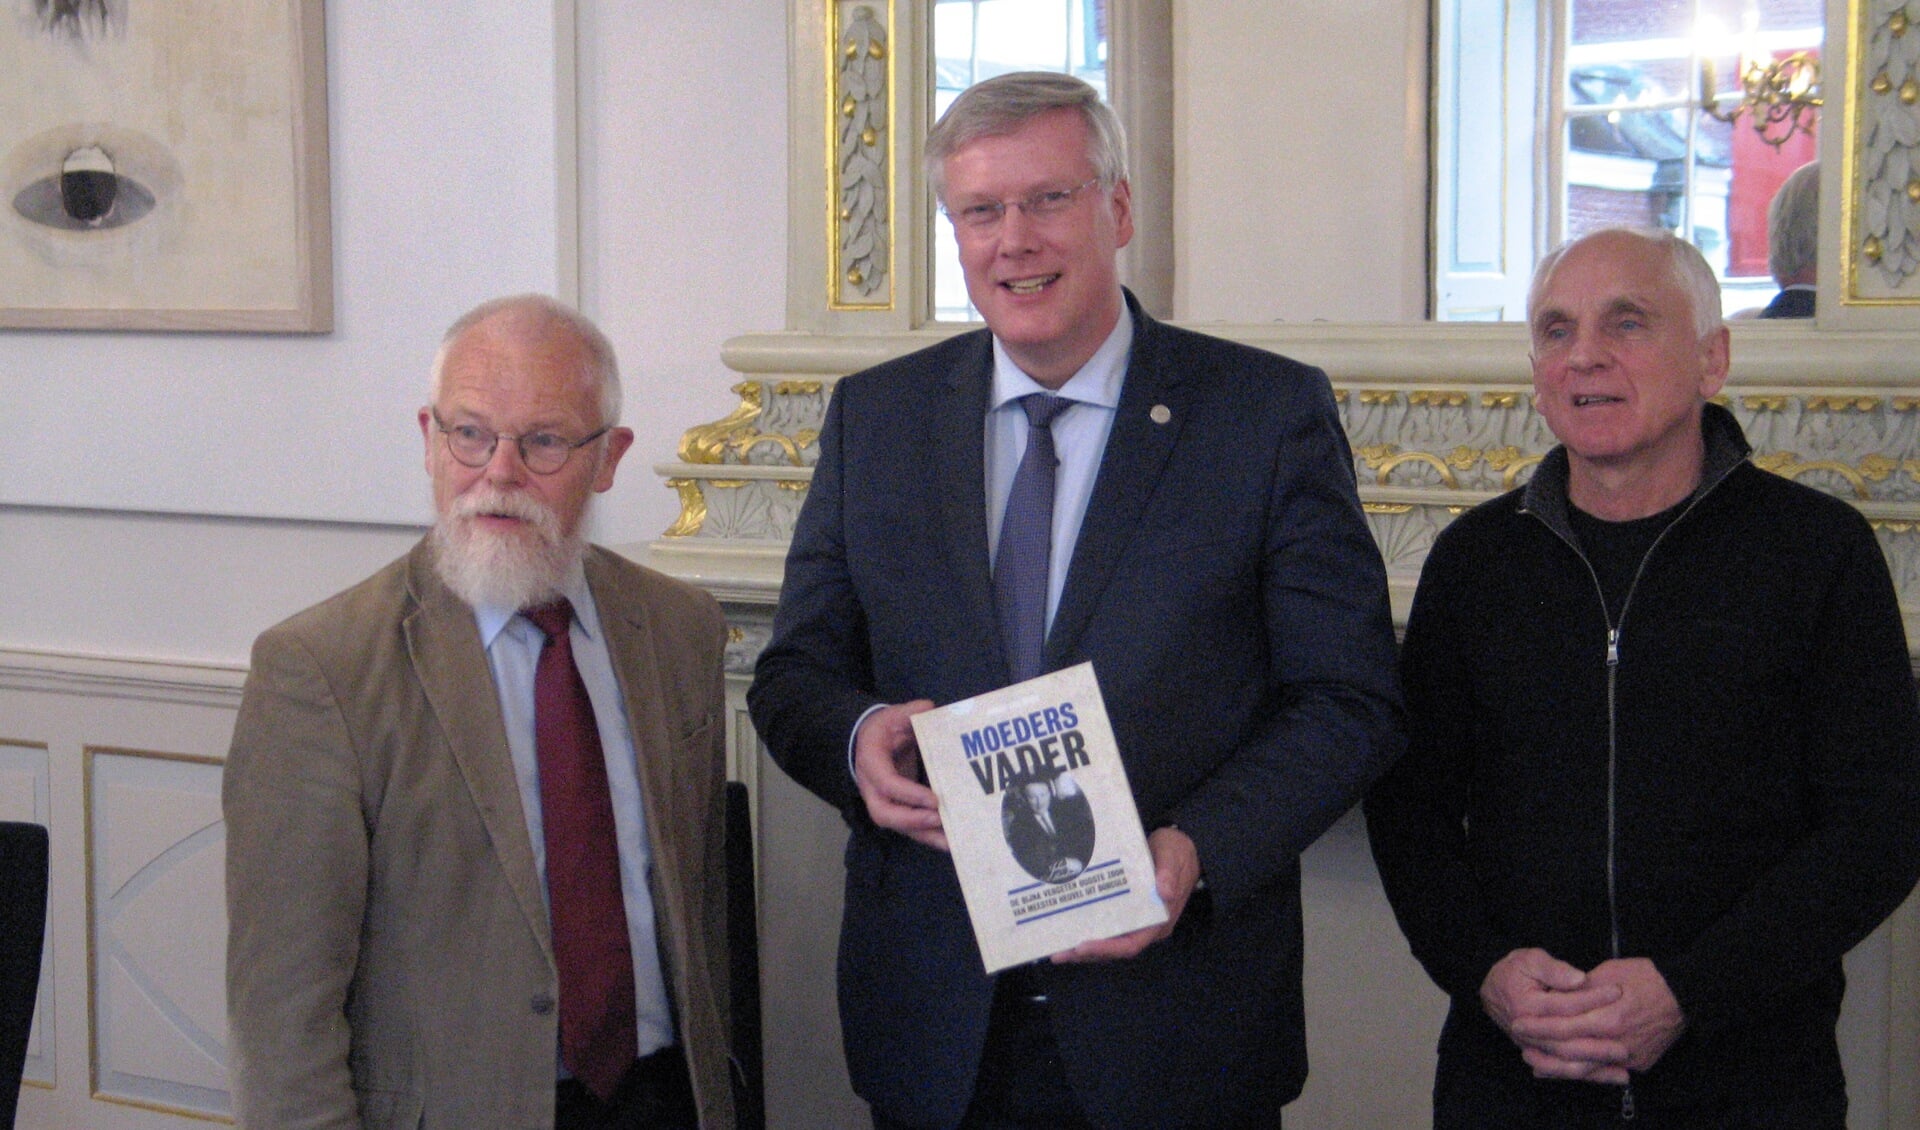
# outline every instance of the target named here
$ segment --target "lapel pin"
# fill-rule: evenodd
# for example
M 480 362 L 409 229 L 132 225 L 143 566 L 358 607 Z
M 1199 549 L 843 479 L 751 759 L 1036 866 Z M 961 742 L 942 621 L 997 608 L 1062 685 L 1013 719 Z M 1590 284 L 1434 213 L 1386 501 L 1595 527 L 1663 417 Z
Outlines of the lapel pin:
M 1171 418 L 1170 408 L 1163 404 L 1156 404 L 1150 409 L 1149 416 L 1154 423 L 1161 425 L 1167 424 Z

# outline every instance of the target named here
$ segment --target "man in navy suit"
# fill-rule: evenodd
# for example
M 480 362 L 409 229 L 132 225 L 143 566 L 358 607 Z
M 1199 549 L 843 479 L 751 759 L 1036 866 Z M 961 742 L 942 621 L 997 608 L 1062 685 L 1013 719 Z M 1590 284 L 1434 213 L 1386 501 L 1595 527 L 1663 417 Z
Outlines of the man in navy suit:
M 1115 257 L 1133 231 L 1119 122 L 1087 84 L 1058 75 L 1011 74 L 965 91 L 927 139 L 927 173 L 957 236 L 969 294 L 988 326 L 840 381 L 826 414 L 812 486 L 792 539 L 782 600 L 749 699 L 758 732 L 789 775 L 842 811 L 851 828 L 838 978 L 849 1073 L 880 1127 L 1272 1127 L 1305 1078 L 1298 857 L 1397 755 L 1404 741 L 1382 562 L 1357 503 L 1352 461 L 1325 374 L 1274 355 L 1163 325 L 1149 318 L 1119 285 Z M 1043 602 L 1031 659 L 1042 671 L 1093 661 L 1153 856 L 1166 924 L 1087 944 L 993 978 L 984 973 L 933 795 L 924 782 L 909 721 L 912 713 L 1002 687 L 1026 672 L 1017 617 L 1002 628 L 996 559 L 1040 541 Z M 1056 454 L 1047 524 L 1031 535 L 1025 463 L 1045 436 Z M 1031 403 L 1071 400 L 1050 423 Z

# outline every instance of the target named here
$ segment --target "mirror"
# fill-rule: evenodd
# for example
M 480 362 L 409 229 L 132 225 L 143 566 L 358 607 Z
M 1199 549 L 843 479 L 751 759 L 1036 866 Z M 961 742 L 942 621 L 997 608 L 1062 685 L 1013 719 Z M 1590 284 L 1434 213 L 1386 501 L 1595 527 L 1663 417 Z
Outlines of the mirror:
M 1438 320 L 1518 320 L 1532 261 L 1548 248 L 1604 224 L 1628 222 L 1667 227 L 1698 245 L 1722 278 L 1725 313 L 1736 317 L 1764 306 L 1789 279 L 1775 280 L 1769 268 L 1769 208 L 1790 176 L 1817 158 L 1819 64 L 1824 36 L 1824 6 L 1817 0 L 1521 0 L 1443 0 L 1435 6 L 1435 177 L 1433 310 Z M 1817 230 L 1817 188 L 1811 210 L 1779 209 L 1783 223 L 1802 215 Z M 1813 232 L 1802 235 L 1811 269 Z M 1795 286 L 1813 282 L 1789 268 Z M 1782 250 L 1797 243 L 1783 228 Z

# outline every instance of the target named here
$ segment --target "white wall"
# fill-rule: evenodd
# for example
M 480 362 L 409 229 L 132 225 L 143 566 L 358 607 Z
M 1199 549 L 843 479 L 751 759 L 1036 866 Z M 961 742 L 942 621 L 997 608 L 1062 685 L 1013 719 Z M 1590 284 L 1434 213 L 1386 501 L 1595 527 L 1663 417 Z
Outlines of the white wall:
M 323 335 L 0 333 L 0 401 L 10 428 L 0 458 L 0 647 L 241 663 L 257 630 L 361 576 L 405 545 L 428 516 L 414 412 L 439 331 L 473 301 L 510 290 L 562 290 L 563 199 L 556 138 L 569 101 L 557 87 L 553 7 L 473 0 L 455 12 L 337 0 L 327 5 L 337 330 Z M 718 349 L 731 336 L 785 324 L 787 5 L 780 0 L 726 0 L 700 5 L 579 2 L 579 291 L 582 305 L 604 324 L 622 356 L 636 446 L 596 519 L 595 537 L 619 545 L 651 540 L 674 518 L 678 503 L 653 472 L 689 425 L 722 417 L 735 403 Z M 1188 320 L 1391 319 L 1417 316 L 1424 288 L 1424 3 L 1376 0 L 1337 6 L 1208 0 L 1176 4 L 1178 314 Z M 1307 129 L 1317 98 L 1331 102 L 1342 130 Z
M 362 577 L 406 549 L 429 516 L 415 416 L 438 335 L 458 312 L 489 295 L 527 289 L 577 293 L 612 336 L 628 377 L 626 418 L 639 438 L 594 524 L 599 541 L 646 542 L 673 520 L 678 504 L 652 471 L 688 426 L 724 415 L 736 403 L 718 353 L 728 336 L 779 326 L 784 318 L 786 7 L 780 0 L 720 0 L 705 4 L 489 0 L 426 7 L 329 0 L 327 22 L 337 322 L 333 333 L 315 336 L 0 332 L 0 786 L 0 811 L 52 827 L 54 901 L 41 1010 L 19 1117 L 21 1127 L 185 1128 L 205 1121 L 94 1097 L 143 1069 L 205 1088 L 224 1085 L 209 1062 L 224 1043 L 217 959 L 224 937 L 218 835 L 198 825 L 217 813 L 217 776 L 241 666 L 260 629 Z M 160 943 L 122 960 L 110 903 L 88 903 L 132 843 L 188 895 L 141 902 L 170 914 Z M 561 88 L 557 49 L 579 4 L 578 95 Z M 122 973 L 96 981 L 92 957 L 106 953 L 159 1002 L 193 1007 L 143 1011 Z M 178 771 L 187 777 L 157 790 L 120 788 L 117 775 Z M 562 129 L 578 126 L 579 169 L 560 167 Z M 157 1084 L 185 1106 L 207 1093 Z M 576 220 L 585 247 L 560 246 Z
M 614 2 L 582 3 L 582 304 L 613 338 L 622 359 L 627 405 L 624 419 L 638 434 L 613 491 L 602 501 L 598 539 L 613 544 L 650 541 L 678 514 L 678 500 L 651 468 L 671 458 L 685 429 L 723 417 L 739 403 L 727 390 L 737 378 L 720 363 L 720 344 L 732 336 L 782 327 L 785 315 L 786 189 L 786 4 L 779 0 L 708 0 L 699 4 Z
M 556 218 L 552 27 L 544 12 L 504 0 L 485 0 L 456 20 L 435 9 L 342 3 L 329 6 L 328 39 L 338 330 L 328 335 L 33 333 L 8 335 L 0 398 L 31 423 L 0 450 L 0 499 L 8 503 L 330 520 L 404 522 L 421 516 L 417 448 L 392 441 L 409 426 L 435 336 L 427 329 L 499 289 L 551 289 L 555 282 Z M 450 65 L 462 58 L 488 60 L 485 67 Z
M 562 291 L 561 215 L 576 202 L 560 195 L 557 131 L 570 101 L 556 86 L 555 6 L 473 0 L 456 10 L 334 0 L 327 9 L 337 323 L 330 335 L 0 333 L 0 401 L 8 426 L 0 468 L 0 647 L 240 663 L 259 629 L 363 575 L 408 545 L 429 515 L 416 410 L 439 333 L 456 314 L 487 296 L 519 290 Z M 594 535 L 608 542 L 646 541 L 671 522 L 678 505 L 651 470 L 689 425 L 724 415 L 733 404 L 718 348 L 730 335 L 779 326 L 784 310 L 785 6 L 776 0 L 580 5 L 581 301 L 612 336 L 628 376 L 627 419 L 640 435 L 614 491 L 602 500 Z
M 1175 316 L 1190 322 L 1336 321 L 1363 322 L 1421 320 L 1425 313 L 1427 237 L 1427 4 L 1410 0 L 1357 0 L 1333 5 L 1292 0 L 1175 0 Z

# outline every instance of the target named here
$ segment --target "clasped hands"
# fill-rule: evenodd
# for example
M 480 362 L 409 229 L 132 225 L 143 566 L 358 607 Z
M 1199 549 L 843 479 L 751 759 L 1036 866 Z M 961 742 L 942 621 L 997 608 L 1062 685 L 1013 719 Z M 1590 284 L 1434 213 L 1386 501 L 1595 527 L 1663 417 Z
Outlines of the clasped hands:
M 895 831 L 925 846 L 945 852 L 950 850 L 933 790 L 923 782 L 918 749 L 911 723 L 912 716 L 933 708 L 933 702 L 923 699 L 880 707 L 862 720 L 854 736 L 853 775 L 869 816 L 878 827 Z M 1165 923 L 1089 942 L 1052 956 L 1054 962 L 1097 962 L 1135 957 L 1155 941 L 1170 935 L 1202 874 L 1193 840 L 1175 827 L 1158 828 L 1147 839 L 1155 865 L 1157 890 L 1169 914 Z
M 1609 960 L 1585 972 L 1536 948 L 1515 950 L 1493 966 L 1482 983 L 1479 995 L 1486 1012 L 1520 1049 L 1522 1057 L 1537 1077 L 1620 1085 L 1629 1082 L 1629 1073 L 1650 1069 L 1684 1031 L 1685 1019 L 1663 976 L 1646 957 Z

